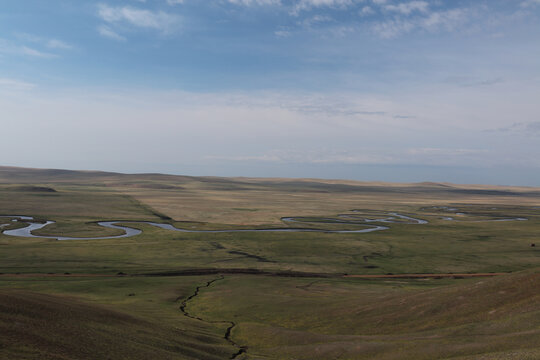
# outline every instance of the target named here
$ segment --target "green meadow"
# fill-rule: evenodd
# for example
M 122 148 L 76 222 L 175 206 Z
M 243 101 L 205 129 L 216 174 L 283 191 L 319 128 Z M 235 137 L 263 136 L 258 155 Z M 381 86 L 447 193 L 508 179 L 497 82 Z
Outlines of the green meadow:
M 23 220 L 12 222 L 14 215 L 33 216 L 37 222 L 56 221 L 32 234 L 46 236 L 99 237 L 121 235 L 123 230 L 103 228 L 96 223 L 107 220 L 142 230 L 142 234 L 129 238 L 58 241 L 54 239 L 13 237 L 0 233 L 0 358 L 13 359 L 507 359 L 540 359 L 540 189 L 440 184 L 393 184 L 344 181 L 228 178 L 203 178 L 149 174 L 145 175 L 0 168 L 0 216 L 2 231 L 26 226 Z M 141 221 L 164 223 L 190 230 L 263 229 L 295 227 L 332 231 L 361 229 L 375 225 L 388 226 L 388 230 L 365 233 L 297 232 L 184 233 L 157 228 Z M 393 212 L 429 222 L 421 225 L 402 219 L 383 222 Z M 343 275 L 405 275 L 401 278 L 353 278 Z M 488 277 L 464 278 L 463 274 L 492 274 Z M 282 217 L 295 217 L 298 222 L 284 222 Z M 431 274 L 412 279 L 405 274 Z M 438 278 L 436 274 L 456 274 L 447 278 Z

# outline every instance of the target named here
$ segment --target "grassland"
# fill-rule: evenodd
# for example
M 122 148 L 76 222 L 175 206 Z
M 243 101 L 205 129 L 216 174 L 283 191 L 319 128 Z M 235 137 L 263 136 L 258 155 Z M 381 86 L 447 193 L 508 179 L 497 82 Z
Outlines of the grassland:
M 254 278 L 230 278 L 216 284 L 197 301 L 194 310 L 206 318 L 223 318 L 234 319 L 240 324 L 234 333 L 237 341 L 254 349 L 251 355 L 255 358 L 269 356 L 282 359 L 336 359 L 439 359 L 486 353 L 509 353 L 519 348 L 522 358 L 540 356 L 540 349 L 536 340 L 540 335 L 540 274 L 524 274 L 523 275 L 453 283 L 437 281 L 389 281 L 379 282 L 328 280 L 269 279 L 263 282 Z
M 96 221 L 118 220 L 144 231 L 134 238 L 70 241 L 17 238 L 0 234 L 0 357 L 8 359 L 95 359 L 110 358 L 143 359 L 153 353 L 164 359 L 272 359 L 535 359 L 540 358 L 540 189 L 434 184 L 392 184 L 313 180 L 201 178 L 152 174 L 141 175 L 6 168 L 0 168 L 0 215 L 28 215 L 57 222 L 36 232 L 41 235 L 82 237 L 118 235 L 118 231 L 97 226 Z M 380 218 L 392 211 L 429 221 L 422 225 L 399 221 L 387 225 L 389 230 L 363 234 L 301 233 L 176 233 L 133 221 L 156 221 L 188 229 L 219 229 L 300 226 L 331 230 L 357 228 L 361 225 L 323 223 L 320 219 L 340 216 Z M 342 274 L 473 273 L 502 273 L 510 275 L 485 279 L 371 279 L 343 278 Z M 0 216 L 2 230 L 23 226 Z M 302 223 L 291 225 L 279 220 L 286 216 L 303 217 Z M 528 221 L 491 221 L 525 217 Z
M 185 279 L 181 283 L 159 279 L 148 281 L 140 279 L 95 278 L 84 278 L 56 279 L 30 278 L 2 281 L 0 293 L 0 306 L 3 310 L 0 316 L 0 356 L 4 359 L 207 359 L 226 359 L 233 350 L 222 337 L 222 331 L 214 326 L 180 316 L 176 299 L 188 296 L 195 284 L 204 279 L 197 277 Z

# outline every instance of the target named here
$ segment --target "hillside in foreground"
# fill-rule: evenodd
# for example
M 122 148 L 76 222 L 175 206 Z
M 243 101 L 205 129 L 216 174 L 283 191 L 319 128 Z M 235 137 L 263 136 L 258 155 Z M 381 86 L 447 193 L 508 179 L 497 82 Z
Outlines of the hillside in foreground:
M 73 297 L 54 295 L 18 290 L 0 290 L 0 358 L 5 359 L 153 359 L 201 359 L 216 360 L 225 358 L 230 351 L 222 339 L 194 331 L 187 331 L 130 315 L 106 306 L 89 304 Z
M 254 277 L 232 277 L 226 282 L 204 290 L 189 308 L 190 312 L 203 319 L 200 323 L 234 317 L 240 325 L 233 334 L 236 341 L 248 347 L 248 355 L 243 359 L 474 359 L 538 359 L 540 351 L 540 275 L 537 271 L 497 278 L 474 280 L 426 289 L 413 284 L 399 291 L 389 284 L 355 286 L 327 281 L 305 285 L 306 280 L 292 280 L 280 285 L 274 281 L 266 282 Z M 234 350 L 218 337 L 205 333 L 189 322 L 177 327 L 128 314 L 131 305 L 97 305 L 82 301 L 89 294 L 78 294 L 78 297 L 46 294 L 20 290 L 0 290 L 0 357 L 7 359 L 228 359 Z M 171 299 L 167 306 L 178 309 Z M 332 297 L 337 291 L 339 298 Z

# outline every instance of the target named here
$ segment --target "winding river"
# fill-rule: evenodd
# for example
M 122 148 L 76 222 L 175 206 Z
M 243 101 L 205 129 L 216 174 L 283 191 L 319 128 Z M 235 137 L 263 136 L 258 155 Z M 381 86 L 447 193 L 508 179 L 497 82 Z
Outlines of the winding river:
M 10 236 L 30 238 L 40 238 L 62 240 L 90 240 L 111 239 L 131 237 L 141 234 L 141 230 L 125 226 L 117 225 L 121 223 L 133 223 L 146 224 L 167 230 L 188 233 L 230 233 L 253 232 L 308 232 L 331 233 L 366 233 L 390 229 L 385 226 L 378 226 L 359 223 L 348 223 L 352 225 L 363 225 L 369 228 L 353 230 L 332 230 L 301 228 L 279 228 L 257 229 L 238 229 L 216 230 L 193 230 L 178 228 L 170 224 L 142 221 L 108 221 L 98 222 L 97 224 L 103 227 L 122 230 L 124 234 L 115 236 L 95 237 L 63 237 L 35 235 L 32 232 L 43 228 L 56 222 L 47 220 L 45 223 L 35 222 L 33 217 L 25 216 L 0 216 L 6 218 L 11 218 L 17 221 L 23 221 L 29 225 L 25 227 L 11 230 L 3 230 L 3 234 Z M 281 220 L 285 222 L 302 222 L 293 218 L 282 218 Z M 341 222 L 337 220 L 332 222 L 342 224 L 348 222 Z M 330 219 L 324 223 L 331 223 Z
M 257 229 L 237 229 L 215 230 L 193 230 L 178 228 L 170 224 L 145 221 L 104 221 L 96 223 L 102 227 L 121 230 L 125 233 L 124 234 L 115 236 L 93 237 L 66 237 L 34 235 L 32 232 L 43 228 L 51 224 L 56 223 L 54 221 L 36 222 L 33 217 L 16 215 L 10 216 L 0 216 L 0 218 L 7 218 L 14 222 L 23 222 L 29 225 L 25 227 L 11 230 L 4 230 L 2 233 L 9 236 L 29 238 L 38 238 L 62 240 L 93 240 L 112 239 L 132 237 L 141 234 L 141 230 L 118 224 L 132 223 L 145 224 L 160 228 L 165 230 L 188 233 L 232 233 L 255 232 L 307 232 L 348 234 L 355 233 L 367 233 L 386 230 L 390 227 L 369 224 L 374 222 L 381 223 L 420 224 L 427 224 L 428 221 L 414 218 L 393 212 L 387 214 L 389 217 L 374 219 L 366 218 L 351 214 L 344 214 L 338 215 L 339 219 L 331 218 L 317 218 L 317 219 L 301 217 L 284 217 L 280 219 L 286 223 L 306 223 L 333 224 L 363 226 L 367 228 L 352 230 L 331 230 L 297 227 Z M 482 220 L 483 221 L 524 221 L 529 219 L 523 218 L 504 218 L 506 219 Z M 448 217 L 443 219 L 450 221 L 455 219 Z M 0 229 L 7 226 L 9 224 L 2 224 Z

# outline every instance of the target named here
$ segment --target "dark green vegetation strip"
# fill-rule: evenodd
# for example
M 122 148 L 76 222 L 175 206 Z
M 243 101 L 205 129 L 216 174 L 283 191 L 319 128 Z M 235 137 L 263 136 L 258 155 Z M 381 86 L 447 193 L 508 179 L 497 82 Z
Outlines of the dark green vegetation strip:
M 230 274 L 257 275 L 262 275 L 284 277 L 299 277 L 318 278 L 339 277 L 345 274 L 333 274 L 313 273 L 289 271 L 267 271 L 251 268 L 198 268 L 196 269 L 188 269 L 176 271 L 136 274 L 133 276 L 192 276 L 207 275 Z

